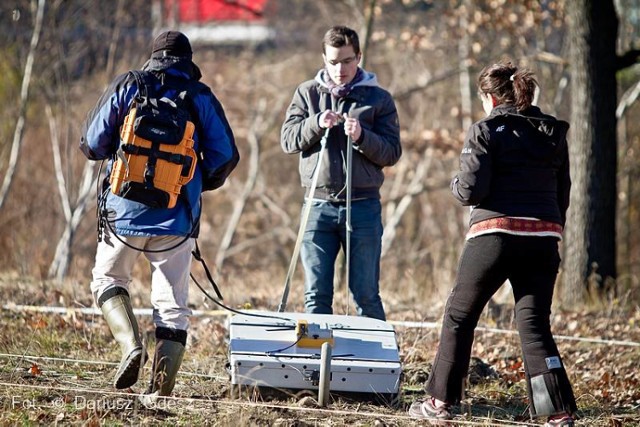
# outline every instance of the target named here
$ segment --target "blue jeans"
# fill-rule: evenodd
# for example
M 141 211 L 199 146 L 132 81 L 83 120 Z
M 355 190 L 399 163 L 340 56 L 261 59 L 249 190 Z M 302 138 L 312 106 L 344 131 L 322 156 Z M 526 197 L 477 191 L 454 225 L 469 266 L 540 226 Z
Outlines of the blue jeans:
M 301 246 L 301 258 L 305 274 L 305 309 L 307 313 L 332 314 L 333 287 L 336 257 L 341 247 L 346 251 L 346 203 L 314 200 Z M 379 199 L 366 199 L 351 202 L 351 226 L 350 269 L 349 286 L 355 302 L 358 315 L 385 320 L 385 313 L 379 293 L 379 281 L 381 246 L 381 241 L 383 230 L 381 219 L 381 204 Z

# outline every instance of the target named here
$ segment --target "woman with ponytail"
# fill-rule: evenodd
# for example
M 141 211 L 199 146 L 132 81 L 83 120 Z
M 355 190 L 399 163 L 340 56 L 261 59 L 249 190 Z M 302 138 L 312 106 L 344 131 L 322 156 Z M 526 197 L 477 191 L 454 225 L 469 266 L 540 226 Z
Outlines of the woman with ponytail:
M 553 292 L 560 261 L 558 243 L 561 239 L 569 201 L 570 186 L 568 149 L 566 139 L 569 124 L 543 113 L 533 103 L 538 84 L 532 72 L 508 62 L 501 62 L 482 69 L 478 79 L 479 95 L 487 117 L 473 124 L 469 130 L 460 157 L 460 169 L 451 184 L 453 195 L 462 205 L 471 207 L 470 226 L 461 256 L 455 285 L 446 303 L 439 346 L 426 387 L 427 399 L 413 403 L 409 411 L 411 416 L 440 423 L 452 417 L 451 408 L 463 399 L 464 381 L 468 372 L 475 327 L 486 304 L 505 281 L 510 280 L 515 301 L 516 322 L 521 341 L 531 417 L 545 417 L 545 426 L 573 426 L 576 407 L 573 391 L 550 328 L 550 317 Z

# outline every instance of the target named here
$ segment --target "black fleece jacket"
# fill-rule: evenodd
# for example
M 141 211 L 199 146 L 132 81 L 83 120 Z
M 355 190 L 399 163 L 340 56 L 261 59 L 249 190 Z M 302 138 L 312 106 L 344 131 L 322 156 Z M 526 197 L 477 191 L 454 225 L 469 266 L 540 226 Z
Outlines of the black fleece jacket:
M 532 106 L 523 111 L 517 111 L 514 105 L 504 104 L 494 108 L 489 116 L 473 124 L 469 130 L 460 157 L 460 169 L 452 181 L 451 186 L 454 197 L 466 206 L 472 206 L 470 224 L 496 217 L 529 217 L 558 223 L 564 226 L 569 200 L 570 186 L 569 161 L 566 137 L 569 127 L 568 123 L 542 113 L 538 107 Z

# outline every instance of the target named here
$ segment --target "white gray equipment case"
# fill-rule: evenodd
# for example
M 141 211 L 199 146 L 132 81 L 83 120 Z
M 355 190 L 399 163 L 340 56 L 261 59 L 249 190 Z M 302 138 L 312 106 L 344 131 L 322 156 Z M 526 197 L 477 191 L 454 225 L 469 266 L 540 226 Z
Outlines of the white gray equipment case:
M 235 315 L 231 319 L 229 327 L 229 366 L 232 386 L 265 387 L 279 389 L 305 389 L 318 390 L 319 404 L 324 407 L 331 391 L 338 392 L 373 393 L 389 397 L 398 395 L 400 382 L 401 366 L 394 328 L 384 321 L 366 317 L 284 312 L 290 287 L 312 203 L 307 203 L 304 210 L 280 305 L 277 312 L 255 312 Z M 350 264 L 351 206 L 351 168 L 353 149 L 347 149 L 346 194 L 346 288 L 349 290 Z M 321 141 L 321 150 L 307 198 L 313 199 L 329 131 L 327 127 Z M 348 148 L 354 145 L 349 138 Z
M 330 373 L 328 383 L 329 391 L 367 393 L 394 396 L 398 394 L 401 370 L 401 365 L 394 328 L 384 321 L 365 317 L 281 312 L 254 312 L 255 316 L 250 313 L 234 315 L 231 319 L 229 328 L 230 338 L 229 348 L 231 385 L 267 387 L 282 389 L 305 389 L 318 390 L 321 367 L 321 347 L 324 342 L 331 342 Z

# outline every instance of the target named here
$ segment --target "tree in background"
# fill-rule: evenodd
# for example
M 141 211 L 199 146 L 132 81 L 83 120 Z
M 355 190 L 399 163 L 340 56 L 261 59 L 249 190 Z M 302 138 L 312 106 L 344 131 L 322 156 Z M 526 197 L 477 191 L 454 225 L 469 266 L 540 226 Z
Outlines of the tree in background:
M 571 122 L 574 199 L 565 242 L 567 290 L 572 299 L 582 299 L 589 276 L 603 290 L 606 277 L 616 277 L 617 293 L 640 292 L 640 228 L 623 224 L 637 224 L 640 211 L 640 168 L 636 159 L 640 146 L 640 81 L 640 67 L 631 67 L 615 76 L 616 69 L 635 62 L 634 52 L 616 58 L 615 51 L 631 50 L 640 33 L 639 2 L 631 0 L 596 2 L 558 0 L 522 0 L 518 2 L 475 0 L 376 0 L 339 0 L 323 2 L 300 0 L 270 0 L 264 18 L 278 36 L 267 45 L 203 45 L 198 51 L 205 81 L 213 87 L 228 111 L 243 157 L 237 177 L 213 196 L 215 209 L 204 212 L 199 243 L 205 255 L 213 257 L 224 282 L 237 278 L 249 286 L 284 279 L 297 230 L 301 190 L 296 180 L 296 159 L 283 158 L 279 145 L 279 125 L 286 106 L 279 99 L 295 90 L 295 83 L 317 71 L 322 65 L 315 55 L 318 37 L 332 24 L 347 24 L 359 29 L 373 49 L 367 50 L 367 65 L 396 98 L 402 130 L 403 158 L 388 174 L 385 183 L 385 234 L 382 279 L 389 295 L 398 295 L 413 302 L 437 289 L 447 290 L 452 283 L 468 213 L 455 204 L 448 189 L 468 122 L 483 117 L 472 78 L 485 65 L 506 57 L 535 70 L 543 88 L 539 101 L 541 108 Z M 29 93 L 22 149 L 11 190 L 0 212 L 0 270 L 44 277 L 85 278 L 93 259 L 95 217 L 74 218 L 73 209 L 82 201 L 85 160 L 77 149 L 78 125 L 112 76 L 149 57 L 145 49 L 155 31 L 148 2 L 101 2 L 97 0 L 69 0 L 47 3 Z M 1 64 L 0 92 L 6 101 L 0 108 L 0 176 L 7 171 L 13 135 L 20 108 L 20 91 L 34 26 L 36 0 L 3 0 L 0 4 L 1 49 L 6 60 Z M 569 56 L 568 12 L 576 24 L 572 34 L 575 55 L 591 55 L 579 60 Z M 616 89 L 621 100 L 619 134 L 615 134 Z M 620 213 L 616 213 L 616 173 L 621 184 Z M 570 118 L 570 80 L 574 80 L 574 118 Z M 628 153 L 616 170 L 616 138 L 620 152 Z M 618 219 L 618 242 L 614 241 L 614 214 Z M 597 274 L 592 274 L 591 262 L 598 262 Z M 92 212 L 93 198 L 89 198 L 86 212 Z
M 617 169 L 616 106 L 617 98 L 616 71 L 635 63 L 638 51 L 631 51 L 620 57 L 616 53 L 618 21 L 613 0 L 579 0 L 568 8 L 570 48 L 569 59 L 571 70 L 571 123 L 570 144 L 571 174 L 573 182 L 571 201 L 566 227 L 565 252 L 563 279 L 563 300 L 567 303 L 582 301 L 586 291 L 600 294 L 615 290 L 613 284 L 616 277 L 616 177 Z

